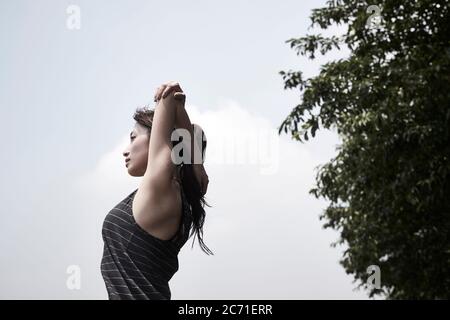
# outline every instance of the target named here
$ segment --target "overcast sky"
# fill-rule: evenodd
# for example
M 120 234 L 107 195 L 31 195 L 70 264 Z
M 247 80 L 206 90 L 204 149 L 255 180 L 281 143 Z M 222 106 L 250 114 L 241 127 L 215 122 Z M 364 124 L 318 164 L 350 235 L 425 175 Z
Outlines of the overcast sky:
M 367 299 L 365 291 L 354 291 L 357 285 L 339 264 L 343 249 L 329 246 L 339 236 L 337 232 L 323 229 L 319 216 L 327 203 L 307 194 L 314 185 L 315 168 L 332 158 L 339 140 L 334 132 L 322 132 L 312 141 L 302 145 L 284 134 L 278 136 L 277 128 L 299 100 L 298 91 L 284 91 L 280 70 L 303 70 L 307 76 L 315 75 L 324 61 L 339 57 L 346 53 L 333 53 L 314 62 L 297 56 L 284 41 L 307 34 L 311 9 L 321 7 L 325 1 L 94 1 L 0 1 L 0 112 L 2 148 L 1 184 L 2 220 L 0 226 L 1 248 L 0 299 L 108 299 L 100 271 L 100 263 L 103 247 L 101 228 L 105 214 L 138 186 L 141 178 L 128 177 L 122 154 L 134 123 L 132 116 L 135 109 L 151 102 L 156 86 L 171 80 L 179 81 L 187 96 L 186 107 L 192 121 L 202 126 L 208 139 L 205 167 L 211 181 L 206 199 L 213 208 L 207 208 L 203 239 L 215 255 L 208 256 L 190 239 L 179 253 L 179 270 L 169 282 L 174 299 Z M 81 273 L 80 289 L 71 290 L 67 286 L 67 267 L 77 265 Z M 66 12 L 70 4 L 80 9 L 80 29 L 73 29 L 73 11 Z

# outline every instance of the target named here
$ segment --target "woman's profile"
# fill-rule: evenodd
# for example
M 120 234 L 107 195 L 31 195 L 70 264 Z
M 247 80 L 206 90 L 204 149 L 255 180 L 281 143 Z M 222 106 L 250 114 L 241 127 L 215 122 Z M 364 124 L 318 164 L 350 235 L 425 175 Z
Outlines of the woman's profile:
M 208 254 L 213 254 L 203 242 L 203 227 L 205 216 L 204 205 L 209 206 L 204 199 L 207 189 L 209 180 L 203 165 L 206 142 L 203 130 L 197 125 L 192 124 L 185 109 L 185 96 L 178 83 L 170 82 L 159 87 L 156 91 L 154 98 L 156 105 L 154 109 L 138 108 L 133 116 L 136 123 L 130 134 L 130 142 L 123 153 L 128 173 L 135 177 L 142 177 L 139 187 L 122 200 L 106 215 L 102 229 L 104 248 L 101 264 L 101 273 L 105 283 L 109 299 L 119 300 L 123 299 L 170 300 L 171 294 L 168 282 L 178 269 L 178 253 L 190 237 L 196 234 L 202 250 Z M 188 133 L 189 140 L 182 133 L 183 141 L 172 141 L 174 131 Z M 174 153 L 175 149 L 182 150 L 183 155 Z

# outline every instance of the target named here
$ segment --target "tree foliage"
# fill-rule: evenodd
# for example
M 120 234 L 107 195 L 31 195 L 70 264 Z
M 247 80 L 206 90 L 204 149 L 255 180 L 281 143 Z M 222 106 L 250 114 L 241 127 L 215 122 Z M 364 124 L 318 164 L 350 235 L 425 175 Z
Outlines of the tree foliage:
M 449 1 L 428 1 L 424 0 L 402 1 L 381 0 L 377 2 L 336 0 L 327 2 L 326 7 L 313 10 L 311 17 L 311 26 L 326 29 L 334 25 L 345 24 L 348 30 L 341 36 L 325 37 L 318 33 L 286 41 L 299 54 L 314 60 L 316 55 L 346 46 L 350 51 L 349 57 L 324 64 L 316 77 L 304 79 L 301 71 L 280 71 L 286 89 L 299 89 L 301 94 L 300 102 L 285 119 L 279 128 L 279 133 L 290 133 L 292 138 L 302 142 L 314 136 L 319 128 L 336 129 L 341 139 L 336 156 L 320 168 L 316 177 L 316 185 L 310 192 L 316 196 L 328 199 L 329 205 L 320 217 L 326 221 L 324 227 L 340 231 L 340 239 L 332 245 L 345 244 L 347 248 L 340 263 L 360 283 L 359 287 L 365 286 L 370 275 L 367 271 L 369 265 L 379 265 L 381 272 L 381 288 L 368 288 L 369 296 L 382 295 L 390 299 L 448 299 L 450 295 L 450 141 L 449 137 L 450 115 L 450 46 Z M 378 26 L 365 25 L 371 13 L 367 13 L 368 5 L 377 5 L 382 10 Z

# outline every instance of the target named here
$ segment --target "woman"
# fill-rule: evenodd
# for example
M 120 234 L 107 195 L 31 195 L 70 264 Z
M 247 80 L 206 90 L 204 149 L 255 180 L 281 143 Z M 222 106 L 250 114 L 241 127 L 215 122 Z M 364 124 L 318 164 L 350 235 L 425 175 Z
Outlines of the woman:
M 205 214 L 204 205 L 209 206 L 204 199 L 208 184 L 208 177 L 204 169 L 203 164 L 206 140 L 199 141 L 194 138 L 182 142 L 182 153 L 187 152 L 184 158 L 189 160 L 179 163 L 179 157 L 171 150 L 180 142 L 172 142 L 171 135 L 174 128 L 188 130 L 190 137 L 194 137 L 196 125 L 192 125 L 184 107 L 185 96 L 178 83 L 170 82 L 157 88 L 154 99 L 157 105 L 154 110 L 145 108 L 137 109 L 133 117 L 136 122 L 134 129 L 130 134 L 130 144 L 123 153 L 128 171 L 131 176 L 143 176 L 140 186 L 112 209 L 105 218 L 102 230 L 104 249 L 101 265 L 101 272 L 105 282 L 109 299 L 171 299 L 171 293 L 168 282 L 178 269 L 178 252 L 191 236 L 196 232 L 202 250 L 209 254 L 213 253 L 203 244 L 202 231 Z M 194 162 L 198 157 L 201 152 L 201 161 Z

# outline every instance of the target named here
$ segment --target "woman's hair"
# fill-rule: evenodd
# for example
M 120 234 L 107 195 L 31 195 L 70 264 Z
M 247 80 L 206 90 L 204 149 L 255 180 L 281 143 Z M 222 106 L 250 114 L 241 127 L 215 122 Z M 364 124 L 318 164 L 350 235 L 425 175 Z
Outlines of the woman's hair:
M 203 228 L 205 217 L 205 213 L 204 206 L 212 207 L 206 202 L 201 192 L 201 187 L 194 174 L 192 164 L 183 162 L 177 166 L 177 170 L 180 170 L 180 176 L 184 192 L 191 208 L 192 216 L 192 231 L 189 237 L 196 233 L 201 249 L 207 254 L 213 254 L 209 248 L 203 243 Z M 137 108 L 133 116 L 134 121 L 147 128 L 149 136 L 151 131 L 154 113 L 154 109 L 151 109 L 146 106 L 139 108 Z M 206 150 L 206 138 L 202 129 L 202 159 L 204 159 L 204 155 Z M 173 148 L 179 143 L 182 143 L 183 141 L 172 141 Z M 192 124 L 194 131 L 194 127 L 201 128 L 197 125 Z M 180 153 L 184 153 L 182 149 Z M 192 245 L 193 247 L 194 242 L 193 240 Z

